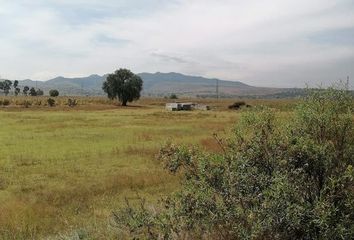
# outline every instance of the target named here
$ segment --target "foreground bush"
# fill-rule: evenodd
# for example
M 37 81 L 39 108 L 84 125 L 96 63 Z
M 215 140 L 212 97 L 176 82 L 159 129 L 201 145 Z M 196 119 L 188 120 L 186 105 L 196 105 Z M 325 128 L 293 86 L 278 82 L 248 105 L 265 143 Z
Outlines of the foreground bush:
M 116 227 L 134 237 L 141 237 L 153 239 L 353 239 L 354 235 L 354 136 L 352 112 L 353 100 L 345 90 L 330 89 L 325 91 L 314 91 L 298 107 L 291 120 L 287 123 L 278 122 L 275 111 L 265 108 L 261 108 L 248 112 L 239 123 L 231 139 L 217 140 L 223 150 L 223 154 L 212 154 L 203 152 L 196 148 L 190 148 L 169 144 L 160 151 L 159 159 L 163 161 L 167 169 L 173 174 L 180 173 L 184 176 L 181 190 L 163 201 L 159 208 L 147 208 L 143 201 L 140 207 L 134 208 L 129 205 L 124 209 L 113 213 L 113 219 Z

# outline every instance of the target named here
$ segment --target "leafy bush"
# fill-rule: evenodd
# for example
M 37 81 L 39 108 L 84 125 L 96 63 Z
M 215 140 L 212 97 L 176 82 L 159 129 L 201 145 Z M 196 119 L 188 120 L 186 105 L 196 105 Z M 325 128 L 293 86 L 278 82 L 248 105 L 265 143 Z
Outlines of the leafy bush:
M 169 98 L 170 99 L 178 99 L 178 96 L 175 94 L 171 94 Z
M 244 106 L 247 104 L 243 101 L 238 101 L 234 103 L 227 108 L 237 110 L 239 109 L 243 106 Z
M 69 98 L 67 101 L 67 105 L 71 107 L 75 107 L 77 105 L 77 101 L 78 100 L 74 99 Z
M 55 100 L 51 98 L 49 98 L 48 97 L 47 102 L 50 107 L 53 107 L 55 104 Z
M 4 99 L 3 101 L 2 99 L 2 104 L 3 106 L 7 106 L 10 105 L 10 101 L 8 99 Z
M 324 91 L 313 91 L 297 108 L 289 123 L 282 123 L 276 116 L 276 111 L 262 107 L 248 112 L 242 118 L 233 132 L 231 139 L 217 139 L 224 153 L 218 154 L 205 153 L 195 147 L 191 148 L 169 144 L 160 150 L 159 159 L 164 163 L 167 170 L 174 174 L 184 175 L 181 190 L 164 200 L 159 208 L 149 210 L 144 204 L 139 208 L 128 207 L 114 213 L 114 222 L 119 229 L 128 231 L 131 236 L 137 238 L 146 236 L 157 239 L 352 239 L 354 235 L 354 130 L 352 113 L 353 107 L 353 100 L 346 90 L 330 89 Z
M 49 91 L 49 95 L 52 97 L 56 97 L 59 96 L 59 91 L 55 89 L 53 89 Z

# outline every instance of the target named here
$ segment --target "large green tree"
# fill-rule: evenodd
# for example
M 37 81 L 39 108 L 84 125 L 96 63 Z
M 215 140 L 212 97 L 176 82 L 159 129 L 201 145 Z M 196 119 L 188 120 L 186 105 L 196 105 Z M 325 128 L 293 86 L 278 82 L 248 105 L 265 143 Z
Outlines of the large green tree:
M 0 89 L 4 91 L 3 92 L 6 94 L 4 95 L 8 95 L 9 92 L 11 88 L 12 84 L 13 83 L 9 80 L 4 80 L 4 81 L 0 83 Z
M 122 104 L 122 106 L 126 106 L 127 102 L 131 102 L 140 98 L 140 93 L 142 89 L 143 82 L 141 78 L 137 75 L 127 69 L 119 69 L 113 73 L 108 75 L 106 80 L 103 84 L 102 88 L 107 94 L 110 99 L 118 99 Z

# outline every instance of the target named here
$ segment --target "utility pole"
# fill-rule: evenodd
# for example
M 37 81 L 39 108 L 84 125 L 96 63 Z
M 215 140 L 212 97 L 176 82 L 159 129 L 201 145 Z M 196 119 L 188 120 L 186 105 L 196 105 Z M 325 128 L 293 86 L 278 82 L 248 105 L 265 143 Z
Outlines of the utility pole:
M 219 79 L 216 79 L 216 97 L 218 101 L 219 98 Z

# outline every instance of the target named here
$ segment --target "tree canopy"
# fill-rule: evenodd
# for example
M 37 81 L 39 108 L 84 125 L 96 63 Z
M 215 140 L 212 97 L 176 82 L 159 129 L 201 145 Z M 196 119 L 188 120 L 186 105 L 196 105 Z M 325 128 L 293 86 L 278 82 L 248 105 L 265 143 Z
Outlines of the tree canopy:
M 2 82 L 0 82 L 0 89 L 3 90 L 4 94 L 7 95 L 8 95 L 12 85 L 12 82 L 9 80 L 5 80 Z
M 37 93 L 34 87 L 31 87 L 29 91 L 30 91 L 29 94 L 31 96 L 37 96 Z
M 56 97 L 59 96 L 59 91 L 55 89 L 53 89 L 49 91 L 49 95 L 52 97 Z
M 110 99 L 118 99 L 122 104 L 122 106 L 126 106 L 127 102 L 131 102 L 140 98 L 140 93 L 142 89 L 143 82 L 141 78 L 137 75 L 127 69 L 119 69 L 113 73 L 108 75 L 106 80 L 103 84 L 102 88 L 107 94 Z
M 28 86 L 24 86 L 23 90 L 23 94 L 27 96 L 28 92 L 30 89 Z

